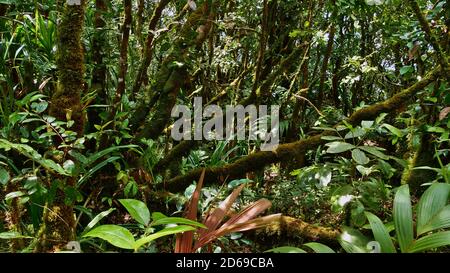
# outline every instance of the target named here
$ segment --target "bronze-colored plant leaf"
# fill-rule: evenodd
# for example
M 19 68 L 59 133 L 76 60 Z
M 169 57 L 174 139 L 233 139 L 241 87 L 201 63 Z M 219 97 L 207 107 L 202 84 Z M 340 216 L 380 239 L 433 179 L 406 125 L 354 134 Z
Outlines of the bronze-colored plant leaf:
M 205 169 L 203 169 L 195 190 L 190 200 L 188 205 L 186 207 L 185 218 L 192 220 L 196 220 L 197 216 L 198 204 L 204 179 L 205 173 Z M 194 234 L 192 231 L 188 231 L 177 235 L 174 253 L 192 253 L 193 238 Z
M 242 223 L 254 218 L 255 217 L 267 209 L 271 207 L 271 203 L 269 200 L 262 198 L 255 202 L 250 205 L 228 220 L 221 228 L 227 227 L 228 226 L 234 224 Z
M 447 107 L 442 110 L 441 111 L 439 115 L 439 119 L 440 121 L 444 119 L 450 112 L 450 107 Z
M 225 200 L 221 202 L 219 206 L 216 208 L 210 213 L 208 215 L 205 219 L 203 223 L 207 228 L 208 229 L 203 229 L 199 231 L 199 236 L 201 237 L 208 233 L 213 231 L 219 226 L 242 190 L 246 184 L 242 184 L 234 190 Z
M 202 235 L 198 240 L 194 247 L 194 251 L 195 250 L 216 239 L 223 235 L 223 230 L 228 230 L 229 226 L 234 226 L 240 224 L 245 223 L 258 215 L 264 211 L 271 206 L 271 202 L 266 199 L 261 199 L 253 203 L 231 218 L 217 230 L 212 230 L 207 233 Z
M 274 222 L 279 221 L 281 217 L 281 214 L 273 214 L 268 216 L 260 217 L 255 219 L 237 223 L 231 224 L 225 227 L 224 226 L 200 238 L 194 246 L 194 251 L 199 248 L 200 248 L 222 236 L 235 232 L 239 232 L 262 228 L 269 225 Z

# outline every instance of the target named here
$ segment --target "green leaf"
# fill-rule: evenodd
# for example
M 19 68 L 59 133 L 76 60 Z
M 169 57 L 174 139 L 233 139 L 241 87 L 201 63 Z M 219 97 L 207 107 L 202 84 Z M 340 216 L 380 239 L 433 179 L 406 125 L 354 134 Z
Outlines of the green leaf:
M 388 231 L 382 221 L 375 215 L 369 212 L 365 212 L 366 217 L 369 221 L 375 240 L 379 243 L 381 247 L 381 251 L 384 253 L 396 253 L 396 250 Z
M 236 180 L 232 180 L 228 185 L 228 188 L 234 188 L 242 184 L 250 183 L 254 181 L 253 180 L 247 179 L 240 179 Z
M 382 148 L 371 146 L 359 146 L 358 148 L 362 150 L 375 156 L 384 160 L 389 160 L 389 156 L 388 156 L 381 152 L 382 151 L 384 151 L 384 149 Z
M 10 179 L 10 176 L 8 171 L 1 166 L 0 167 L 0 184 L 6 185 Z
M 123 146 L 116 146 L 108 148 L 96 153 L 88 158 L 86 164 L 86 165 L 90 165 L 100 158 L 108 154 L 121 149 L 127 149 L 136 148 L 140 146 L 134 145 L 125 145 Z
M 118 156 L 114 156 L 107 159 L 98 164 L 87 172 L 86 173 L 86 174 L 79 179 L 77 183 L 77 187 L 79 187 L 97 171 L 109 163 L 113 162 L 119 159 L 121 159 L 122 158 Z
M 0 149 L 3 149 L 7 151 L 13 149 L 25 156 L 40 164 L 41 165 L 45 168 L 56 172 L 62 175 L 66 176 L 70 176 L 60 165 L 49 159 L 43 159 L 42 155 L 40 154 L 35 150 L 31 147 L 25 144 L 18 144 L 12 143 L 4 139 L 0 139 Z
M 125 249 L 134 249 L 135 243 L 136 243 L 130 231 L 120 226 L 116 225 L 102 225 L 92 230 L 82 237 L 93 237 L 102 239 L 107 241 L 111 244 L 117 247 Z
M 399 129 L 389 124 L 383 124 L 382 126 L 388 129 L 391 133 L 400 138 L 401 137 L 404 135 L 402 131 Z
M 154 222 L 155 221 L 159 220 L 163 218 L 167 218 L 167 216 L 160 212 L 153 212 L 151 218 L 152 218 Z
M 408 185 L 404 185 L 399 187 L 394 198 L 393 213 L 396 235 L 401 249 L 403 253 L 408 252 L 409 249 L 413 242 L 414 237 L 413 228 L 412 210 Z
M 367 129 L 371 128 L 374 124 L 376 122 L 372 121 L 363 120 L 361 123 L 362 128 Z
M 431 249 L 440 247 L 450 245 L 450 231 L 444 231 L 446 232 L 441 232 L 428 235 L 417 240 L 410 248 L 410 252 L 416 253 Z
M 368 246 L 369 241 L 362 233 L 355 229 L 348 227 L 344 226 L 343 228 L 342 226 L 342 233 L 339 235 L 338 240 L 341 245 L 346 252 L 349 253 L 368 253 L 367 244 Z
M 335 251 L 329 247 L 323 244 L 318 243 L 314 242 L 310 242 L 312 243 L 307 243 L 303 245 L 306 246 L 312 249 L 314 252 L 319 253 L 335 253 Z
M 419 235 L 424 233 L 438 229 L 446 228 L 450 227 L 450 205 L 447 205 L 431 218 L 429 222 L 421 228 L 421 231 Z
M 32 237 L 23 235 L 18 232 L 12 231 L 8 231 L 10 232 L 4 232 L 0 233 L 0 239 L 10 240 L 11 239 L 29 238 L 34 238 Z
M 48 106 L 48 102 L 44 101 L 40 101 L 42 102 L 33 102 L 31 105 L 31 106 L 37 113 L 41 113 L 45 111 L 46 110 Z
M 15 192 L 11 192 L 6 195 L 5 194 L 4 200 L 7 201 L 11 199 L 12 199 L 26 195 L 26 193 L 21 191 L 13 191 Z
M 406 75 L 405 74 L 414 72 L 414 68 L 411 66 L 403 66 L 400 70 L 400 74 L 402 75 Z
M 436 183 L 433 184 L 425 191 L 420 200 L 417 207 L 417 234 L 420 235 L 433 229 L 433 226 L 438 226 L 445 225 L 445 221 L 450 221 L 450 215 L 446 214 L 446 210 L 445 209 L 438 219 L 434 219 L 437 213 L 447 205 L 450 191 L 450 184 Z M 438 220 L 433 225 L 429 222 L 434 220 Z M 449 216 L 449 219 L 445 219 L 445 216 Z
M 356 168 L 358 171 L 359 172 L 364 176 L 368 176 L 375 171 L 377 170 L 374 170 L 373 166 L 371 167 L 365 167 L 361 165 L 357 165 Z
M 72 160 L 68 160 L 63 163 L 63 167 L 66 172 L 73 175 L 75 172 L 75 164 Z
M 113 211 L 116 209 L 114 208 L 109 208 L 111 209 L 102 212 L 95 216 L 93 220 L 90 221 L 82 233 L 82 235 L 83 235 L 93 228 L 99 221 L 108 215 Z
M 365 135 L 366 133 L 366 131 L 362 128 L 358 127 L 350 131 L 346 134 L 344 138 L 347 139 L 351 139 L 361 137 Z
M 120 199 L 119 201 L 127 210 L 133 218 L 134 219 L 139 223 L 147 226 L 150 221 L 150 213 L 146 205 L 146 204 L 141 201 L 133 199 Z
M 284 247 L 279 247 L 271 249 L 270 249 L 264 252 L 282 253 L 308 253 L 302 249 L 296 247 L 286 246 L 282 246 Z
M 322 140 L 331 141 L 339 140 L 343 140 L 343 138 L 342 137 L 334 136 L 322 136 L 321 138 Z
M 180 217 L 164 217 L 166 218 L 161 218 L 157 220 L 155 220 L 152 224 L 151 222 L 151 226 L 162 225 L 174 224 L 178 224 L 189 225 L 198 227 L 202 228 L 206 228 L 206 226 L 202 224 L 195 221 Z
M 356 147 L 355 146 L 351 144 L 344 142 L 330 142 L 332 143 L 327 143 L 326 146 L 328 146 L 327 153 L 333 153 L 331 154 L 337 153 L 341 153 L 352 149 Z
M 365 155 L 365 153 L 359 149 L 356 149 L 352 150 L 352 157 L 355 161 L 357 163 L 361 165 L 364 165 L 370 162 L 369 158 Z
M 138 249 L 145 244 L 146 244 L 156 239 L 161 237 L 180 233 L 188 231 L 192 231 L 196 229 L 192 226 L 188 226 L 182 225 L 180 226 L 172 227 L 164 229 L 160 231 L 150 235 L 142 238 L 136 241 L 134 245 L 134 249 L 136 250 Z

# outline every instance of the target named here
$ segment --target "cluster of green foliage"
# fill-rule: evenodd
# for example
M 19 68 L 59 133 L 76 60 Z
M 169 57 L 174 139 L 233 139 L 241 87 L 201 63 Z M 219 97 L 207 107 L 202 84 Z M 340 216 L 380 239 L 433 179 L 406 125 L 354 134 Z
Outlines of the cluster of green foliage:
M 75 242 L 83 252 L 127 251 L 144 252 L 242 252 L 260 251 L 300 253 L 307 252 L 447 252 L 450 241 L 450 81 L 450 25 L 449 2 L 440 0 L 326 0 L 322 1 L 242 0 L 223 1 L 209 0 L 169 1 L 81 0 L 81 6 L 71 6 L 64 1 L 0 0 L 0 252 L 41 252 L 72 251 L 69 246 Z M 172 107 L 177 104 L 191 105 L 197 95 L 209 104 L 280 105 L 280 148 L 273 152 L 260 152 L 260 141 L 174 141 L 170 137 Z M 311 235 L 302 225 L 285 230 L 280 223 L 285 215 L 300 220 L 319 231 Z M 316 235 L 327 229 L 333 230 L 335 245 Z M 266 210 L 273 214 L 255 218 Z

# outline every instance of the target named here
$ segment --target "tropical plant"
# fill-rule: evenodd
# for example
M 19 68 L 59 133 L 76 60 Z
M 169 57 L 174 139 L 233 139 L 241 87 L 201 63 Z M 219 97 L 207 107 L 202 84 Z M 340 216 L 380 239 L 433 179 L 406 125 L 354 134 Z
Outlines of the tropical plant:
M 175 253 L 193 253 L 222 236 L 235 232 L 246 231 L 261 228 L 271 224 L 273 222 L 279 220 L 281 214 L 276 214 L 254 218 L 272 205 L 267 199 L 261 199 L 249 205 L 231 217 L 226 222 L 222 223 L 232 207 L 233 204 L 244 187 L 245 183 L 241 183 L 224 201 L 222 201 L 217 208 L 210 210 L 204 218 L 203 223 L 206 228 L 198 231 L 198 236 L 194 241 L 194 233 L 189 231 L 181 235 L 177 235 L 175 249 Z M 195 190 L 189 203 L 186 207 L 185 216 L 187 219 L 194 220 L 197 218 L 197 212 L 201 189 L 202 187 L 205 173 L 205 169 L 201 175 Z
M 100 238 L 119 248 L 133 250 L 136 252 L 143 246 L 161 237 L 185 232 L 194 230 L 197 228 L 205 228 L 204 225 L 188 219 L 176 217 L 168 217 L 161 213 L 155 212 L 151 214 L 146 205 L 142 201 L 131 199 L 121 199 L 120 202 L 126 209 L 134 220 L 138 222 L 140 228 L 144 230 L 144 234 L 140 236 L 140 238 L 136 240 L 131 232 L 127 229 L 118 225 L 101 225 L 89 231 L 85 230 L 82 236 L 84 238 L 89 237 Z M 156 226 L 169 226 L 158 231 L 154 232 Z
M 391 237 L 389 228 L 375 215 L 369 212 L 365 212 L 366 216 L 369 221 L 375 240 L 379 243 L 381 252 L 394 253 L 397 251 L 396 244 L 399 248 L 399 251 L 405 253 L 423 252 L 433 250 L 450 244 L 450 231 L 444 230 L 450 226 L 450 207 L 449 203 L 450 185 L 441 183 L 434 183 L 425 191 L 416 206 L 416 222 L 413 218 L 413 209 L 411 203 L 409 189 L 409 185 L 404 185 L 398 188 L 395 196 L 394 203 L 393 212 L 395 235 L 395 240 Z M 343 248 L 348 252 L 367 252 L 366 246 L 369 241 L 365 236 L 354 230 L 349 229 L 341 234 L 340 241 Z

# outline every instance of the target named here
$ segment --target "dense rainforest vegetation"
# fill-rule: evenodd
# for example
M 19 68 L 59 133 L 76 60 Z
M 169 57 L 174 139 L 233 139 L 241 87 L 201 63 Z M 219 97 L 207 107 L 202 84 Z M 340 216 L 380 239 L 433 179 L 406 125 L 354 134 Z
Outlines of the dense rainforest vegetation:
M 122 0 L 0 0 L 0 252 L 108 252 L 185 253 L 324 252 L 343 253 L 366 252 L 449 252 L 450 238 L 450 57 L 450 3 L 440 0 Z M 278 106 L 276 129 L 280 142 L 272 150 L 262 149 L 263 139 L 215 138 L 193 138 L 175 139 L 172 134 L 178 119 L 172 112 L 177 104 L 192 109 L 200 97 L 203 106 L 212 105 L 224 110 L 228 106 Z M 208 116 L 222 122 L 226 117 L 217 112 L 185 118 L 183 128 L 205 124 Z M 245 117 L 245 133 L 256 123 L 263 124 L 258 136 L 266 136 L 272 117 L 255 119 Z

